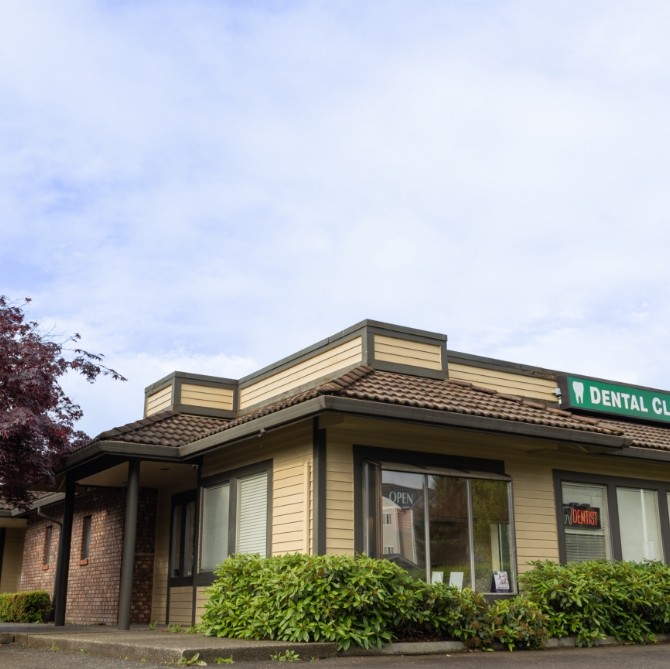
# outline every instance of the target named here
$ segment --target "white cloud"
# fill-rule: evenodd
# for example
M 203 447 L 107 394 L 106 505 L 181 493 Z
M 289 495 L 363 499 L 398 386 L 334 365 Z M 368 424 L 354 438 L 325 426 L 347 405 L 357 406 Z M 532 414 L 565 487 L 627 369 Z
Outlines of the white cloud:
M 562 2 L 398 2 L 238 3 L 233 1 L 92 3 L 64 0 L 58 3 L 15 3 L 4 7 L 0 30 L 0 287 L 11 296 L 33 295 L 32 316 L 83 334 L 85 347 L 106 353 L 111 367 L 137 369 L 141 359 L 170 362 L 180 350 L 188 363 L 236 355 L 262 366 L 367 317 L 445 332 L 456 349 L 580 371 L 608 377 L 611 371 L 666 387 L 669 368 L 659 360 L 669 322 L 666 268 L 669 135 L 666 131 L 670 13 L 665 3 L 594 2 L 572 11 Z M 86 395 L 85 413 L 108 411 L 110 423 L 119 422 L 111 407 L 155 379 L 153 374 L 131 392 L 129 384 L 109 386 L 117 399 L 98 404 L 93 393 Z

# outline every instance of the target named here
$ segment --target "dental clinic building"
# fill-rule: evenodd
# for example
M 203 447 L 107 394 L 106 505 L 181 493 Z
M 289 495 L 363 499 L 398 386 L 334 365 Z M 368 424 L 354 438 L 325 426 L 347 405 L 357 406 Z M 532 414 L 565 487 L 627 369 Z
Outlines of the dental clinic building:
M 28 514 L 0 509 L 0 590 L 58 589 L 56 621 L 119 624 L 154 621 L 187 624 L 198 620 L 217 564 L 233 552 L 338 554 L 363 553 L 396 561 L 421 579 L 449 582 L 495 596 L 517 592 L 517 577 L 536 560 L 570 561 L 587 559 L 670 560 L 670 393 L 449 351 L 445 335 L 366 320 L 241 380 L 176 372 L 147 387 L 143 419 L 99 435 L 90 445 L 70 456 L 59 475 L 59 489 Z

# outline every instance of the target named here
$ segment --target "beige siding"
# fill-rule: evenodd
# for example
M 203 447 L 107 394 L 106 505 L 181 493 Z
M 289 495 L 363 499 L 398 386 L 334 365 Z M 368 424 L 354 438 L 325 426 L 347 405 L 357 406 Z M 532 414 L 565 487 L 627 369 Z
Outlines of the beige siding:
M 240 408 L 244 409 L 250 406 L 264 402 L 272 398 L 319 379 L 331 376 L 341 370 L 362 362 L 362 338 L 358 337 L 345 343 L 323 352 L 299 363 L 265 378 L 240 390 Z
M 25 528 L 6 528 L 5 535 L 4 556 L 0 556 L 2 558 L 0 588 L 0 592 L 17 592 L 19 589 L 24 546 Z
M 207 601 L 207 593 L 208 589 L 205 587 L 198 587 L 196 595 L 196 624 L 199 623 L 204 612 L 205 605 Z
M 180 400 L 182 405 L 196 406 L 231 411 L 233 407 L 234 394 L 232 389 L 228 388 L 221 388 L 192 384 L 181 384 L 181 396 Z
M 146 399 L 146 408 L 145 415 L 149 416 L 168 409 L 171 407 L 173 398 L 172 395 L 172 386 L 170 385 L 150 395 Z
M 329 433 L 327 445 L 326 504 L 326 552 L 332 554 L 352 554 L 354 550 L 353 455 L 352 445 L 350 441 Z
M 533 560 L 549 560 L 558 561 L 559 557 L 555 501 L 551 468 L 543 467 L 539 468 L 516 463 L 507 465 L 508 473 L 512 476 L 513 484 L 515 531 L 518 572 L 527 570 Z
M 192 614 L 193 588 L 190 586 L 172 587 L 170 590 L 170 604 L 169 623 L 190 626 L 192 622 Z
M 442 370 L 442 357 L 443 349 L 441 345 L 423 343 L 399 338 L 380 335 L 374 335 L 374 358 L 379 361 L 424 368 L 434 370 Z
M 490 388 L 499 392 L 536 399 L 555 404 L 557 400 L 554 392 L 557 386 L 555 380 L 534 377 L 454 363 L 448 363 L 449 379 L 468 382 L 474 385 Z
M 297 444 L 287 452 L 278 454 L 273 463 L 272 542 L 272 555 L 290 552 L 311 552 L 312 538 L 311 532 L 312 524 L 311 504 L 312 496 L 312 450 L 311 443 L 302 442 Z
M 166 623 L 167 590 L 169 561 L 169 544 L 171 517 L 171 491 L 159 490 L 156 526 L 156 537 L 153 580 L 152 607 L 151 619 L 162 624 Z

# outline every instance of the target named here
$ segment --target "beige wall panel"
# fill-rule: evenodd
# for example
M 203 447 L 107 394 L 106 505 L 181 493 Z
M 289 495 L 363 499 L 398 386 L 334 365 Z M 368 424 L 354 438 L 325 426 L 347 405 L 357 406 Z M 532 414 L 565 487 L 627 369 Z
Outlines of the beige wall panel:
M 240 390 L 240 408 L 242 409 L 265 401 L 323 377 L 333 375 L 338 371 L 362 362 L 362 338 L 359 337 L 326 351 L 318 354 L 293 366 L 265 378 Z
M 284 429 L 271 432 L 258 437 L 254 437 L 233 446 L 229 446 L 207 454 L 204 461 L 202 475 L 206 477 L 219 473 L 226 472 L 266 460 L 276 458 L 284 460 L 300 456 L 307 452 L 311 455 L 312 449 L 312 428 L 311 423 L 306 421 Z
M 458 380 L 493 389 L 502 393 L 512 394 L 542 400 L 553 404 L 557 403 L 554 391 L 557 385 L 553 380 L 527 376 L 455 363 L 448 363 L 449 379 Z
M 304 507 L 302 500 L 293 502 L 280 499 L 273 504 L 274 514 L 289 517 L 293 516 L 294 517 L 298 514 L 302 514 Z
M 147 417 L 161 411 L 169 409 L 172 403 L 172 387 L 171 385 L 150 395 L 146 398 L 146 409 L 145 413 Z
M 189 586 L 183 587 L 173 587 L 170 591 L 170 604 L 169 623 L 190 626 L 192 619 L 192 611 L 193 589 Z
M 272 555 L 283 555 L 286 553 L 304 553 L 305 551 L 303 541 L 277 541 L 273 543 L 272 550 Z
M 171 491 L 159 490 L 158 495 L 157 517 L 156 522 L 156 536 L 153 579 L 152 610 L 151 619 L 162 624 L 166 622 L 165 618 L 167 602 L 169 559 L 169 549 L 171 502 Z
M 5 535 L 4 556 L 0 556 L 3 559 L 1 568 L 0 592 L 15 592 L 19 591 L 22 564 L 24 548 L 25 528 L 5 528 Z
M 442 345 L 429 344 L 381 335 L 374 335 L 374 358 L 379 361 L 388 362 L 401 365 L 406 365 L 440 371 L 442 367 Z
M 338 435 L 329 433 L 327 443 L 326 488 L 326 553 L 354 553 L 353 493 L 353 459 L 351 443 L 341 439 Z M 343 514 L 343 509 L 351 508 L 351 513 Z
M 272 543 L 271 554 L 276 555 L 296 551 L 311 552 L 312 515 L 311 511 L 312 489 L 312 453 L 313 449 L 311 431 L 301 430 L 293 446 L 278 452 L 273 462 L 273 498 Z
M 185 405 L 196 406 L 226 410 L 233 410 L 234 394 L 232 389 L 211 387 L 193 384 L 181 384 L 181 403 Z
M 207 592 L 207 588 L 202 587 L 197 588 L 196 603 L 196 624 L 199 622 L 204 612 L 205 605 L 207 601 L 208 597 Z

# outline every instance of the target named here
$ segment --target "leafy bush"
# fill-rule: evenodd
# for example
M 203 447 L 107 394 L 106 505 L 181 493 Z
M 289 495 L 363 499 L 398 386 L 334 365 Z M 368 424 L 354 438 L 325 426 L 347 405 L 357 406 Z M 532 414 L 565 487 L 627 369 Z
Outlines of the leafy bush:
M 511 651 L 515 648 L 542 648 L 548 636 L 546 624 L 547 620 L 545 615 L 535 603 L 524 594 L 511 599 L 503 599 L 495 601 L 490 607 L 487 613 L 488 637 L 492 640 L 500 643 Z
M 360 556 L 313 556 L 291 554 L 270 558 L 247 555 L 232 556 L 222 563 L 217 571 L 217 580 L 209 590 L 209 597 L 200 626 L 202 633 L 212 636 L 293 641 L 335 641 L 341 651 L 353 645 L 371 649 L 396 639 L 458 639 L 471 648 L 488 648 L 496 640 L 510 648 L 539 647 L 545 638 L 543 614 L 526 598 L 516 598 L 489 605 L 483 596 L 468 589 L 461 591 L 446 584 L 430 584 L 415 579 L 393 562 Z
M 654 633 L 670 632 L 670 567 L 660 563 L 644 563 L 591 561 L 561 565 L 550 562 L 536 562 L 533 570 L 522 575 L 520 581 L 528 596 L 547 617 L 547 630 L 550 637 L 575 636 L 578 646 L 589 646 L 609 635 L 619 640 L 640 643 L 649 643 L 655 640 Z
M 209 597 L 200 626 L 201 631 L 210 636 L 297 641 L 335 641 L 339 650 L 345 650 L 352 644 L 366 648 L 378 647 L 394 638 L 393 630 L 409 618 L 417 583 L 402 568 L 387 560 L 377 560 L 363 556 L 309 556 L 301 554 L 289 554 L 278 557 L 263 558 L 253 555 L 236 555 L 225 560 L 217 569 L 217 580 L 209 590 Z
M 37 623 L 43 622 L 47 620 L 51 612 L 51 603 L 49 594 L 45 591 L 28 591 L 17 593 L 8 593 L 0 594 L 0 621 L 6 622 Z

